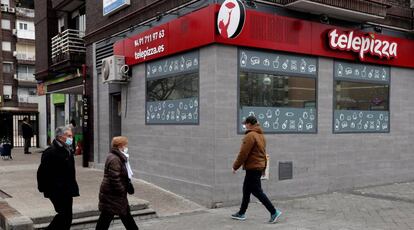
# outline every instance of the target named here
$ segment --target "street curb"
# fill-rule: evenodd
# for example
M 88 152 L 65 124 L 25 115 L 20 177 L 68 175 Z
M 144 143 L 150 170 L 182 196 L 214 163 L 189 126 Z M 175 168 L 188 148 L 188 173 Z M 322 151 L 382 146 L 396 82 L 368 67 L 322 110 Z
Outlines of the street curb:
M 6 201 L 2 200 L 0 200 L 0 228 L 4 230 L 33 230 L 33 224 L 32 220 L 28 217 L 21 214 L 15 209 L 10 206 Z

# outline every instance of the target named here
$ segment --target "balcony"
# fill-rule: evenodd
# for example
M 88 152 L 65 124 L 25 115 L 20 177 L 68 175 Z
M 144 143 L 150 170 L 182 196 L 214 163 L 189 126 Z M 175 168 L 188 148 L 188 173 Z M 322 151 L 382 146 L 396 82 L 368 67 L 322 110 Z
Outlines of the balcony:
M 35 99 L 36 96 L 22 95 L 18 95 L 18 100 L 19 104 L 25 104 L 25 105 L 30 104 L 32 104 L 28 106 L 33 106 L 33 104 L 36 104 Z
M 52 71 L 58 71 L 60 68 L 67 67 L 79 66 L 85 62 L 86 50 L 85 43 L 82 37 L 84 36 L 84 32 L 72 29 L 68 29 L 52 38 L 52 65 L 51 67 Z
M 30 64 L 34 65 L 35 63 L 35 54 L 18 53 L 16 53 L 16 58 L 19 64 L 27 64 L 31 65 Z
M 316 14 L 325 14 L 329 16 L 334 18 L 345 19 L 353 21 L 364 22 L 368 21 L 381 20 L 385 18 L 387 13 L 387 9 L 391 6 L 388 5 L 386 0 L 270 0 L 267 2 L 271 2 L 279 4 L 289 9 Z
M 29 18 L 34 18 L 35 16 L 35 11 L 32 9 L 18 7 L 17 6 L 15 10 L 16 12 L 16 16 L 24 17 Z
M 25 74 L 19 73 L 16 79 L 18 81 L 18 85 L 21 87 L 30 87 L 35 88 L 37 86 L 37 82 L 33 74 L 29 75 L 30 74 Z

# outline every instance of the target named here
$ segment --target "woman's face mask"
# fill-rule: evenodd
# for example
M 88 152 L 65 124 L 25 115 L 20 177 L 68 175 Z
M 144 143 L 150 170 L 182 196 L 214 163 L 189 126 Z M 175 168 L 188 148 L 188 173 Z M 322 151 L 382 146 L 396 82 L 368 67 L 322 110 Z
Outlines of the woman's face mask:
M 124 146 L 122 150 L 121 148 L 120 151 L 126 154 L 128 153 L 128 147 L 126 146 Z

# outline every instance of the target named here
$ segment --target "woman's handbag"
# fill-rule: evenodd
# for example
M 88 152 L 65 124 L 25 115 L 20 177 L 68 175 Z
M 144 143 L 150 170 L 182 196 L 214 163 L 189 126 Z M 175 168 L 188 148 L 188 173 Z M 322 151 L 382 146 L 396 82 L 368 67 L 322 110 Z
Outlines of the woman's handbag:
M 127 193 L 131 195 L 134 194 L 134 187 L 130 179 L 129 178 L 127 189 Z

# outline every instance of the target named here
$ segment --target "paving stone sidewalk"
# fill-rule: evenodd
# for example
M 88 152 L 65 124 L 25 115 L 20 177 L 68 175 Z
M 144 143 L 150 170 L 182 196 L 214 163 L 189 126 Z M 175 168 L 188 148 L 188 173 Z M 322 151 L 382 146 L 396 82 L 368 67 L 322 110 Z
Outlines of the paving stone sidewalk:
M 333 193 L 281 201 L 276 201 L 273 203 L 284 212 L 280 222 L 274 225 L 265 223 L 269 217 L 267 212 L 261 204 L 255 203 L 251 204 L 247 212 L 247 221 L 236 221 L 229 218 L 231 214 L 237 211 L 238 207 L 232 207 L 210 210 L 203 213 L 199 213 L 190 215 L 185 215 L 173 218 L 166 218 L 156 219 L 140 223 L 140 229 L 149 230 L 173 230 L 184 229 L 188 230 L 205 229 L 235 229 L 240 230 L 263 229 L 294 230 L 409 230 L 414 229 L 414 203 L 409 200 L 414 200 L 411 195 L 414 190 L 414 183 L 403 183 L 389 185 L 372 187 L 346 192 L 335 192 Z M 119 225 L 112 229 L 124 229 Z M 407 201 L 400 198 L 409 199 Z
M 200 229 L 223 230 L 231 229 L 244 230 L 269 229 L 294 230 L 414 230 L 414 183 L 399 183 L 331 193 L 288 200 L 274 201 L 274 204 L 284 212 L 280 222 L 274 225 L 265 223 L 270 217 L 261 204 L 252 203 L 248 209 L 246 221 L 233 221 L 230 217 L 239 207 L 228 207 L 217 209 L 205 209 L 194 203 L 140 180 L 136 180 L 136 197 L 149 201 L 151 207 L 159 213 L 160 218 L 144 221 L 137 221 L 141 230 L 196 230 Z M 25 201 L 39 199 L 41 205 L 50 205 L 48 201 L 40 197 L 35 188 L 35 173 L 39 161 L 40 153 L 34 153 L 30 155 L 24 155 L 16 151 L 13 156 L 15 160 L 11 161 L 0 161 L 0 190 L 4 190 L 12 195 L 22 197 L 10 203 L 20 207 L 27 214 L 38 214 L 41 210 L 35 208 Z M 101 170 L 78 168 L 78 177 L 82 182 L 84 200 L 91 199 L 95 205 L 97 186 L 100 182 L 102 174 Z M 125 229 L 118 220 L 110 229 L 118 230 Z M 87 183 L 92 183 L 96 188 L 85 189 Z M 18 187 L 25 183 L 29 187 Z M 78 200 L 78 204 L 82 204 L 82 200 Z M 42 210 L 50 210 L 51 206 Z M 77 158 L 78 164 L 81 158 Z

